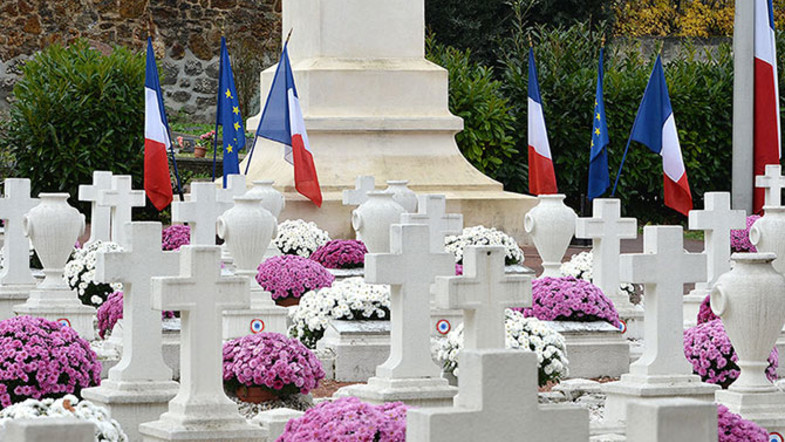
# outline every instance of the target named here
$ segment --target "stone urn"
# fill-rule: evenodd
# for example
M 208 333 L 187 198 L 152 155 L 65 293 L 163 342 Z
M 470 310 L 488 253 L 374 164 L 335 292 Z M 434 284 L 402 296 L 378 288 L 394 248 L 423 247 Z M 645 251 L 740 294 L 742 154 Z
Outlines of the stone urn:
M 418 201 L 416 193 L 407 187 L 409 180 L 387 180 L 388 188 L 384 191 L 393 194 L 393 200 L 402 206 L 406 213 L 416 213 L 417 209 Z
M 739 377 L 728 389 L 741 392 L 773 392 L 778 390 L 766 377 L 765 372 L 768 365 L 767 359 L 785 323 L 785 278 L 775 270 L 772 264 L 776 256 L 772 253 L 734 253 L 730 259 L 735 263 L 730 272 L 725 273 L 718 278 L 710 294 L 710 300 L 712 311 L 721 318 L 725 329 L 738 356 Z
M 245 196 L 256 196 L 261 197 L 261 205 L 275 217 L 277 221 L 281 212 L 285 207 L 285 198 L 282 193 L 273 188 L 274 180 L 258 180 L 253 182 L 253 186 L 246 192 Z
M 68 204 L 69 193 L 39 193 L 40 203 L 28 212 L 23 219 L 23 228 L 26 236 L 29 237 L 42 264 L 45 279 L 39 284 L 39 288 L 69 288 L 63 277 L 63 269 L 80 235 L 84 234 L 85 224 L 85 217 L 78 210 Z
M 390 225 L 400 222 L 400 215 L 406 211 L 402 206 L 394 201 L 393 194 L 386 191 L 371 191 L 367 193 L 368 199 L 352 212 L 352 225 L 356 233 L 356 238 L 364 242 L 370 253 L 389 253 L 390 231 Z
M 275 217 L 268 211 L 261 206 L 261 197 L 244 195 L 245 196 L 234 197 L 234 206 L 222 214 L 217 220 L 217 229 L 219 237 L 223 239 L 234 260 L 234 264 L 238 270 L 238 274 L 255 275 L 257 267 L 261 262 L 265 252 L 277 229 L 277 222 Z
M 780 258 L 785 256 L 785 241 L 781 240 L 785 237 L 785 207 L 773 206 L 764 206 L 764 216 L 757 220 L 752 227 L 749 235 L 751 243 L 756 247 L 759 252 L 764 252 L 775 253 L 777 258 L 773 261 L 773 265 L 776 270 L 782 274 L 785 273 L 785 258 Z
M 560 277 L 561 260 L 574 234 L 577 215 L 573 210 L 564 204 L 565 195 L 561 194 L 538 195 L 539 203 L 525 215 L 524 222 L 525 231 L 530 234 L 541 258 L 544 270 L 540 277 Z

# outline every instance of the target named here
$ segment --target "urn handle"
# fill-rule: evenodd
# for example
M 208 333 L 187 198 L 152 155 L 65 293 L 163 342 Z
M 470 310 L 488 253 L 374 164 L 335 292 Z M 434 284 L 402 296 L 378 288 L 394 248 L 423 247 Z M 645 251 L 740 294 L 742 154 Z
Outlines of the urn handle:
M 532 217 L 530 213 L 527 213 L 524 218 L 524 227 L 526 232 L 530 234 L 532 234 L 534 231 L 536 227 L 535 219 Z
M 24 215 L 22 220 L 24 233 L 27 238 L 32 238 L 33 233 L 34 231 L 33 222 L 30 218 L 29 215 Z
M 85 234 L 86 230 L 86 219 L 84 214 L 80 214 L 80 222 L 79 237 L 81 237 Z
M 363 223 L 361 214 L 356 210 L 352 210 L 352 226 L 355 231 L 359 231 L 362 227 Z
M 229 231 L 226 221 L 223 216 L 220 216 L 217 220 L 217 232 L 219 237 L 225 241 L 229 240 L 228 239 Z
M 710 305 L 712 312 L 716 315 L 721 317 L 727 310 L 728 296 L 721 284 L 716 284 L 711 291 L 710 296 Z
M 761 232 L 756 222 L 750 229 L 749 236 L 750 242 L 755 246 L 757 246 L 761 239 Z

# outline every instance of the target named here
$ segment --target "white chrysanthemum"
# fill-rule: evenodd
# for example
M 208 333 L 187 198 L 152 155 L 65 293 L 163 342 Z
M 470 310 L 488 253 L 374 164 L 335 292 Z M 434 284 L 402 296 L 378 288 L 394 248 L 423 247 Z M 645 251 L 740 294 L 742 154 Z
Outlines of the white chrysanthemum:
M 94 241 L 86 244 L 82 249 L 74 249 L 71 257 L 64 267 L 64 278 L 71 288 L 77 291 L 78 296 L 85 302 L 90 302 L 93 306 L 97 306 L 103 303 L 104 298 L 98 297 L 101 302 L 95 302 L 96 295 L 86 295 L 95 284 L 100 284 L 96 281 L 95 268 L 98 253 L 103 252 L 117 252 L 125 250 L 120 246 L 113 242 Z M 111 285 L 111 288 L 116 291 L 122 290 L 122 284 L 116 283 Z
M 454 255 L 456 262 L 462 262 L 465 247 L 471 245 L 497 245 L 504 246 L 506 251 L 505 260 L 506 264 L 522 264 L 524 260 L 524 256 L 523 252 L 513 238 L 505 233 L 494 228 L 489 228 L 480 225 L 476 226 L 464 228 L 461 235 L 450 235 L 445 238 L 445 249 Z
M 283 254 L 293 254 L 307 258 L 318 248 L 330 241 L 329 235 L 326 231 L 319 229 L 315 223 L 311 222 L 307 222 L 301 219 L 286 220 L 278 225 L 278 233 L 273 243 Z
M 592 267 L 593 265 L 593 253 L 590 251 L 585 251 L 578 254 L 572 255 L 571 259 L 561 265 L 560 270 L 561 274 L 566 277 L 571 276 L 577 279 L 582 279 L 591 283 L 593 279 Z M 627 283 L 621 283 L 617 291 L 618 295 L 629 296 L 635 292 L 635 285 Z

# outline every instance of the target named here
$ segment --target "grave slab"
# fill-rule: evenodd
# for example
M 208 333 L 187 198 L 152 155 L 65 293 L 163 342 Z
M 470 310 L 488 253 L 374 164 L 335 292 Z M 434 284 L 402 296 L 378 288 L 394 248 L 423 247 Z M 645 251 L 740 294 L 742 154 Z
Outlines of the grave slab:
M 595 378 L 604 376 L 617 377 L 629 372 L 630 362 L 630 345 L 619 329 L 604 321 L 588 322 L 562 321 L 546 321 L 552 328 L 564 336 L 565 340 L 568 360 L 569 376 L 573 378 Z
M 627 418 L 636 424 L 628 426 L 627 433 L 627 440 L 638 442 L 716 442 L 718 438 L 718 417 L 716 404 L 682 398 L 670 398 L 646 402 L 632 402 L 628 405 Z
M 16 419 L 8 421 L 5 425 L 4 434 L 0 432 L 0 440 L 12 442 L 49 442 L 53 441 L 64 442 L 94 442 L 95 424 L 73 418 L 62 418 L 46 417 L 44 418 Z
M 0 272 L 0 320 L 7 319 L 14 316 L 13 307 L 24 302 L 36 283 L 29 266 L 29 240 L 25 235 L 22 223 L 23 218 L 27 212 L 39 203 L 39 199 L 30 197 L 30 180 L 23 178 L 9 178 L 4 181 L 4 197 L 0 198 L 0 217 L 4 222 L 3 244 L 4 266 Z
M 317 349 L 331 352 L 334 357 L 333 365 L 334 369 L 332 378 L 340 382 L 365 382 L 374 375 L 377 366 L 385 362 L 389 356 L 390 350 L 390 321 L 356 321 L 332 320 L 328 326 L 323 337 L 317 344 Z
M 295 419 L 300 417 L 305 413 L 292 409 L 283 408 L 264 411 L 256 415 L 251 421 L 251 422 L 260 426 L 268 432 L 267 440 L 271 442 L 277 440 L 284 431 L 285 427 L 289 420 Z

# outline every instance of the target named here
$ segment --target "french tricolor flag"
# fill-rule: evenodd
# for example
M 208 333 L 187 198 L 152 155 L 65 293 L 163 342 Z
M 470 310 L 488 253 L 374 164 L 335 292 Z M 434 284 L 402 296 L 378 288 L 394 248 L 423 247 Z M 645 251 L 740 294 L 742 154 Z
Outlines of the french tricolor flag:
M 551 153 L 547 133 L 533 50 L 530 47 L 529 56 L 528 101 L 528 153 L 529 175 L 529 192 L 534 195 L 547 194 L 554 194 L 558 192 Z
M 755 13 L 754 32 L 754 73 L 755 77 L 754 92 L 754 176 L 763 175 L 767 164 L 778 164 L 781 156 L 777 66 L 776 61 L 775 32 L 772 0 L 754 0 Z M 764 202 L 764 188 L 754 188 L 754 213 L 760 213 Z
M 321 207 L 322 201 L 322 196 L 312 153 L 307 135 L 304 121 L 288 55 L 287 43 L 284 47 L 257 130 L 256 135 L 285 145 L 284 159 L 293 165 L 295 186 L 298 192 L 312 201 L 316 206 Z
M 630 138 L 645 145 L 652 151 L 661 155 L 663 161 L 664 179 L 664 199 L 665 205 L 687 216 L 689 211 L 693 208 L 691 194 L 680 146 L 662 63 L 660 56 L 657 58 L 636 117 Z
M 145 79 L 145 133 L 144 156 L 144 188 L 147 196 L 155 207 L 161 211 L 173 201 L 173 195 L 167 155 L 167 151 L 171 145 L 168 129 L 168 124 L 164 108 L 156 63 L 151 38 L 148 38 Z

